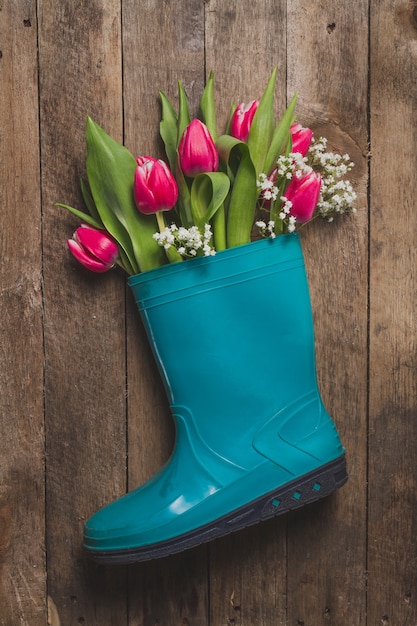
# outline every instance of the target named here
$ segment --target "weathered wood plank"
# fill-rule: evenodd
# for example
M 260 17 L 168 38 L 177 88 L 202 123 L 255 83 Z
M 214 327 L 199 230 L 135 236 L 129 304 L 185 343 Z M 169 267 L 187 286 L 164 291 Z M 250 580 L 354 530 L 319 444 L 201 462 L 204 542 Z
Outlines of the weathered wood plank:
M 417 159 L 416 154 L 417 48 L 417 11 L 414 3 L 395 1 L 383 1 L 372 4 L 371 21 L 371 190 L 370 260 L 370 412 L 369 435 L 369 554 L 368 607 L 369 623 L 414 625 L 417 621 L 417 543 L 416 538 L 417 516 L 416 502 L 417 376 L 416 347 L 417 329 L 416 247 L 417 225 L 415 200 L 417 191 L 416 174 Z
M 126 144 L 135 155 L 151 155 L 166 158 L 159 137 L 160 105 L 158 92 L 162 89 L 173 102 L 177 104 L 177 80 L 181 81 L 188 96 L 192 116 L 197 113 L 199 100 L 204 86 L 204 4 L 195 0 L 167 1 L 147 0 L 140 3 L 140 11 L 135 0 L 123 1 L 123 47 L 125 138 Z M 128 323 L 128 430 L 129 452 L 128 478 L 130 490 L 142 483 L 160 468 L 172 450 L 174 435 L 173 425 L 161 381 L 133 300 L 129 296 Z M 150 626 L 157 624 L 207 626 L 207 548 L 203 547 L 168 559 L 131 567 L 129 571 L 129 586 L 130 594 L 129 615 L 131 624 Z
M 193 626 L 371 624 L 415 626 L 417 622 L 415 468 L 416 410 L 415 165 L 416 40 L 417 20 L 414 4 L 401 0 L 384 0 L 358 3 L 194 0 L 150 0 L 38 1 L 38 25 L 35 2 L 0 3 L 0 192 L 1 220 L 0 423 L 0 625 L 46 626 L 47 618 L 45 555 L 45 463 L 48 584 L 62 624 Z M 299 90 L 298 120 L 330 138 L 331 147 L 349 152 L 357 164 L 353 175 L 359 195 L 357 216 L 332 225 L 315 224 L 302 234 L 315 316 L 318 376 L 323 396 L 347 446 L 350 480 L 340 493 L 324 502 L 175 557 L 129 568 L 97 567 L 86 561 L 80 547 L 84 517 L 126 490 L 126 436 L 129 443 L 128 481 L 130 489 L 153 474 L 168 456 L 173 443 L 173 426 L 158 374 L 129 292 L 125 311 L 124 276 L 119 272 L 101 277 L 89 275 L 70 260 L 64 243 L 78 222 L 53 204 L 61 200 L 82 207 L 77 182 L 85 167 L 84 121 L 87 112 L 135 153 L 163 154 L 158 135 L 158 88 L 175 100 L 177 77 L 184 82 L 195 114 L 206 71 L 214 69 L 220 130 L 224 127 L 231 99 L 246 101 L 259 95 L 274 65 L 278 65 L 278 108 L 282 108 L 295 89 Z M 368 60 L 371 90 L 370 285 L 367 281 L 366 159 Z M 366 478 L 369 492 L 368 576 L 366 584 Z M 41 132 L 38 137 L 37 31 L 38 30 Z M 369 383 L 369 463 L 366 456 L 367 379 Z M 368 374 L 366 310 L 369 303 L 370 359 Z M 128 369 L 128 434 L 126 428 L 126 357 Z M 370 60 L 368 56 L 368 4 L 370 8 Z M 42 251 L 45 287 L 41 293 Z M 44 432 L 44 370 L 46 445 Z
M 47 616 L 46 594 L 44 482 L 43 372 L 43 349 L 41 271 L 42 265 L 40 222 L 41 218 L 38 119 L 36 2 L 18 1 L 0 6 L 0 202 L 1 212 L 0 243 L 1 253 L 0 276 L 1 304 L 0 327 L 0 555 L 0 625 L 7 626 L 14 624 L 37 626 L 45 625 Z
M 206 5 L 206 69 L 214 71 L 219 133 L 224 131 L 232 102 L 248 102 L 261 96 L 274 66 L 279 66 L 276 90 L 277 113 L 284 111 L 286 104 L 286 25 L 285 2 L 268 1 L 260 3 L 238 0 L 225 3 L 220 0 L 210 0 Z M 234 625 L 253 624 L 268 626 L 272 624 L 286 624 L 286 519 L 259 525 L 213 543 L 210 548 L 210 623 L 214 626 L 226 624 Z
M 314 314 L 318 379 L 325 404 L 334 418 L 347 450 L 349 481 L 340 491 L 326 501 L 294 513 L 289 520 L 288 565 L 288 623 L 315 626 L 322 624 L 365 624 L 366 534 L 366 461 L 367 327 L 367 164 L 364 156 L 367 146 L 367 2 L 349 3 L 323 2 L 289 2 L 287 26 L 288 40 L 288 97 L 298 90 L 298 120 L 307 126 L 311 126 L 317 136 L 324 135 L 329 139 L 329 149 L 349 153 L 356 165 L 351 175 L 358 193 L 358 214 L 331 224 L 317 223 L 305 230 L 303 240 Z
M 123 624 L 127 622 L 125 568 L 99 568 L 88 562 L 82 551 L 82 533 L 84 520 L 97 509 L 125 491 L 126 420 L 125 391 L 125 314 L 123 277 L 117 273 L 106 275 L 92 275 L 70 258 L 65 242 L 77 225 L 77 220 L 55 205 L 57 201 L 83 208 L 79 192 L 79 177 L 85 174 L 85 120 L 88 113 L 117 140 L 122 140 L 121 14 L 119 0 L 74 1 L 54 2 L 43 0 L 39 3 L 39 35 L 42 160 L 42 194 L 44 206 L 44 261 L 46 390 L 45 394 L 47 449 L 46 481 L 47 489 L 47 527 L 48 585 L 62 624 Z

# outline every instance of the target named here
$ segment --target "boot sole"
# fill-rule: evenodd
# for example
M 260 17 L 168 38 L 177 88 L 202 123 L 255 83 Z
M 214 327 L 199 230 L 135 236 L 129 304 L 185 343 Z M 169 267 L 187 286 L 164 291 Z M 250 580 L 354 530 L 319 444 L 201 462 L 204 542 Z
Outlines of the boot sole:
M 271 492 L 262 496 L 218 519 L 193 531 L 156 544 L 134 548 L 119 550 L 101 551 L 85 549 L 90 557 L 96 562 L 100 563 L 123 564 L 130 564 L 164 557 L 187 550 L 191 548 L 250 526 L 260 522 L 283 514 L 326 497 L 342 486 L 347 480 L 346 460 L 345 455 Z

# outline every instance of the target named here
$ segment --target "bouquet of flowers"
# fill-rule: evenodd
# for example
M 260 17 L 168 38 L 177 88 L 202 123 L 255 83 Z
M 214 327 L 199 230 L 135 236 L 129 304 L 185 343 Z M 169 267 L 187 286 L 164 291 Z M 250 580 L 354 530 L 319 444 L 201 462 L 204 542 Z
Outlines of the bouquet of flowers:
M 88 116 L 86 132 L 87 154 L 86 167 L 88 183 L 81 181 L 81 189 L 87 212 L 60 203 L 83 221 L 67 244 L 75 258 L 92 271 L 104 272 L 119 264 L 130 276 L 159 266 L 217 252 L 247 243 L 262 236 L 272 238 L 295 231 L 318 215 L 330 221 L 335 215 L 354 211 L 355 192 L 345 176 L 353 166 L 349 156 L 328 152 L 325 138 L 314 139 L 312 131 L 295 122 L 296 95 L 278 122 L 274 118 L 274 93 L 276 73 L 274 69 L 261 99 L 232 106 L 225 134 L 218 136 L 214 98 L 214 79 L 211 73 L 200 101 L 201 119 L 191 119 L 186 94 L 180 82 L 178 88 L 178 113 L 164 93 L 160 92 L 162 111 L 160 133 L 165 146 L 166 160 L 148 156 L 134 157 L 128 150 L 113 139 Z

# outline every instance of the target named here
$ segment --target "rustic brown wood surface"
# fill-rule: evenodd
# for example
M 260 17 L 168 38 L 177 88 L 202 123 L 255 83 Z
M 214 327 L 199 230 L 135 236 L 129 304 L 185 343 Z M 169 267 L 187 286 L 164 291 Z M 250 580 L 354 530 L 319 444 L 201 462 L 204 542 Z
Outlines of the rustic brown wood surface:
M 97 0 L 86 2 L 79 0 L 0 0 L 0 248 L 1 254 L 0 383 L 0 626 L 417 626 L 416 317 L 416 194 L 417 8 L 407 0 L 325 1 L 305 0 Z M 81 547 L 83 520 L 100 507 L 150 477 L 169 456 L 175 436 L 163 389 L 131 296 L 121 272 L 93 276 L 69 258 L 65 242 L 79 222 L 54 203 L 82 206 L 78 181 L 85 173 L 84 121 L 88 114 L 134 153 L 160 155 L 158 89 L 175 99 L 177 79 L 184 83 L 194 114 L 209 70 L 215 70 L 219 130 L 224 127 L 231 102 L 257 98 L 275 64 L 278 68 L 277 113 L 298 90 L 298 120 L 329 138 L 331 147 L 350 154 L 356 164 L 352 175 L 358 195 L 358 214 L 333 224 L 313 224 L 302 234 L 314 313 L 318 377 L 325 404 L 335 420 L 347 449 L 350 480 L 340 491 L 324 501 L 171 558 L 133 566 L 98 566 L 86 560 Z

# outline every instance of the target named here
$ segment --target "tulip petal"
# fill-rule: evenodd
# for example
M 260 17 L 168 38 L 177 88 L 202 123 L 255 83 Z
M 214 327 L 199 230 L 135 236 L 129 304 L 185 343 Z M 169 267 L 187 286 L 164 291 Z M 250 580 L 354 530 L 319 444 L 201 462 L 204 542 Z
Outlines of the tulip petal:
M 216 147 L 212 138 L 206 126 L 199 119 L 194 119 L 187 127 L 184 131 L 179 146 L 178 151 L 181 169 L 186 176 L 193 177 L 201 173 L 216 171 L 218 167 L 218 155 Z
M 310 220 L 314 213 L 319 197 L 321 185 L 321 177 L 319 173 L 312 172 L 299 179 L 294 177 L 284 194 L 286 198 L 292 202 L 291 214 L 300 222 L 306 222 Z
M 312 130 L 308 128 L 304 128 L 301 124 L 293 124 L 290 128 L 292 139 L 292 152 L 296 152 L 301 153 L 304 158 L 310 146 L 313 134 Z
M 75 241 L 88 253 L 103 263 L 109 265 L 113 265 L 118 257 L 118 249 L 116 243 L 105 233 L 96 229 L 86 225 L 82 225 L 76 232 L 74 235 Z
M 91 256 L 73 239 L 67 240 L 68 247 L 71 252 L 76 259 L 85 267 L 90 270 L 97 273 L 103 273 L 111 269 L 112 265 L 105 264 Z
M 152 157 L 137 157 L 138 166 L 135 171 L 134 182 L 134 197 L 137 208 L 141 213 L 148 214 L 171 210 L 177 202 L 178 194 L 178 187 L 173 175 L 164 161 L 156 159 Z

